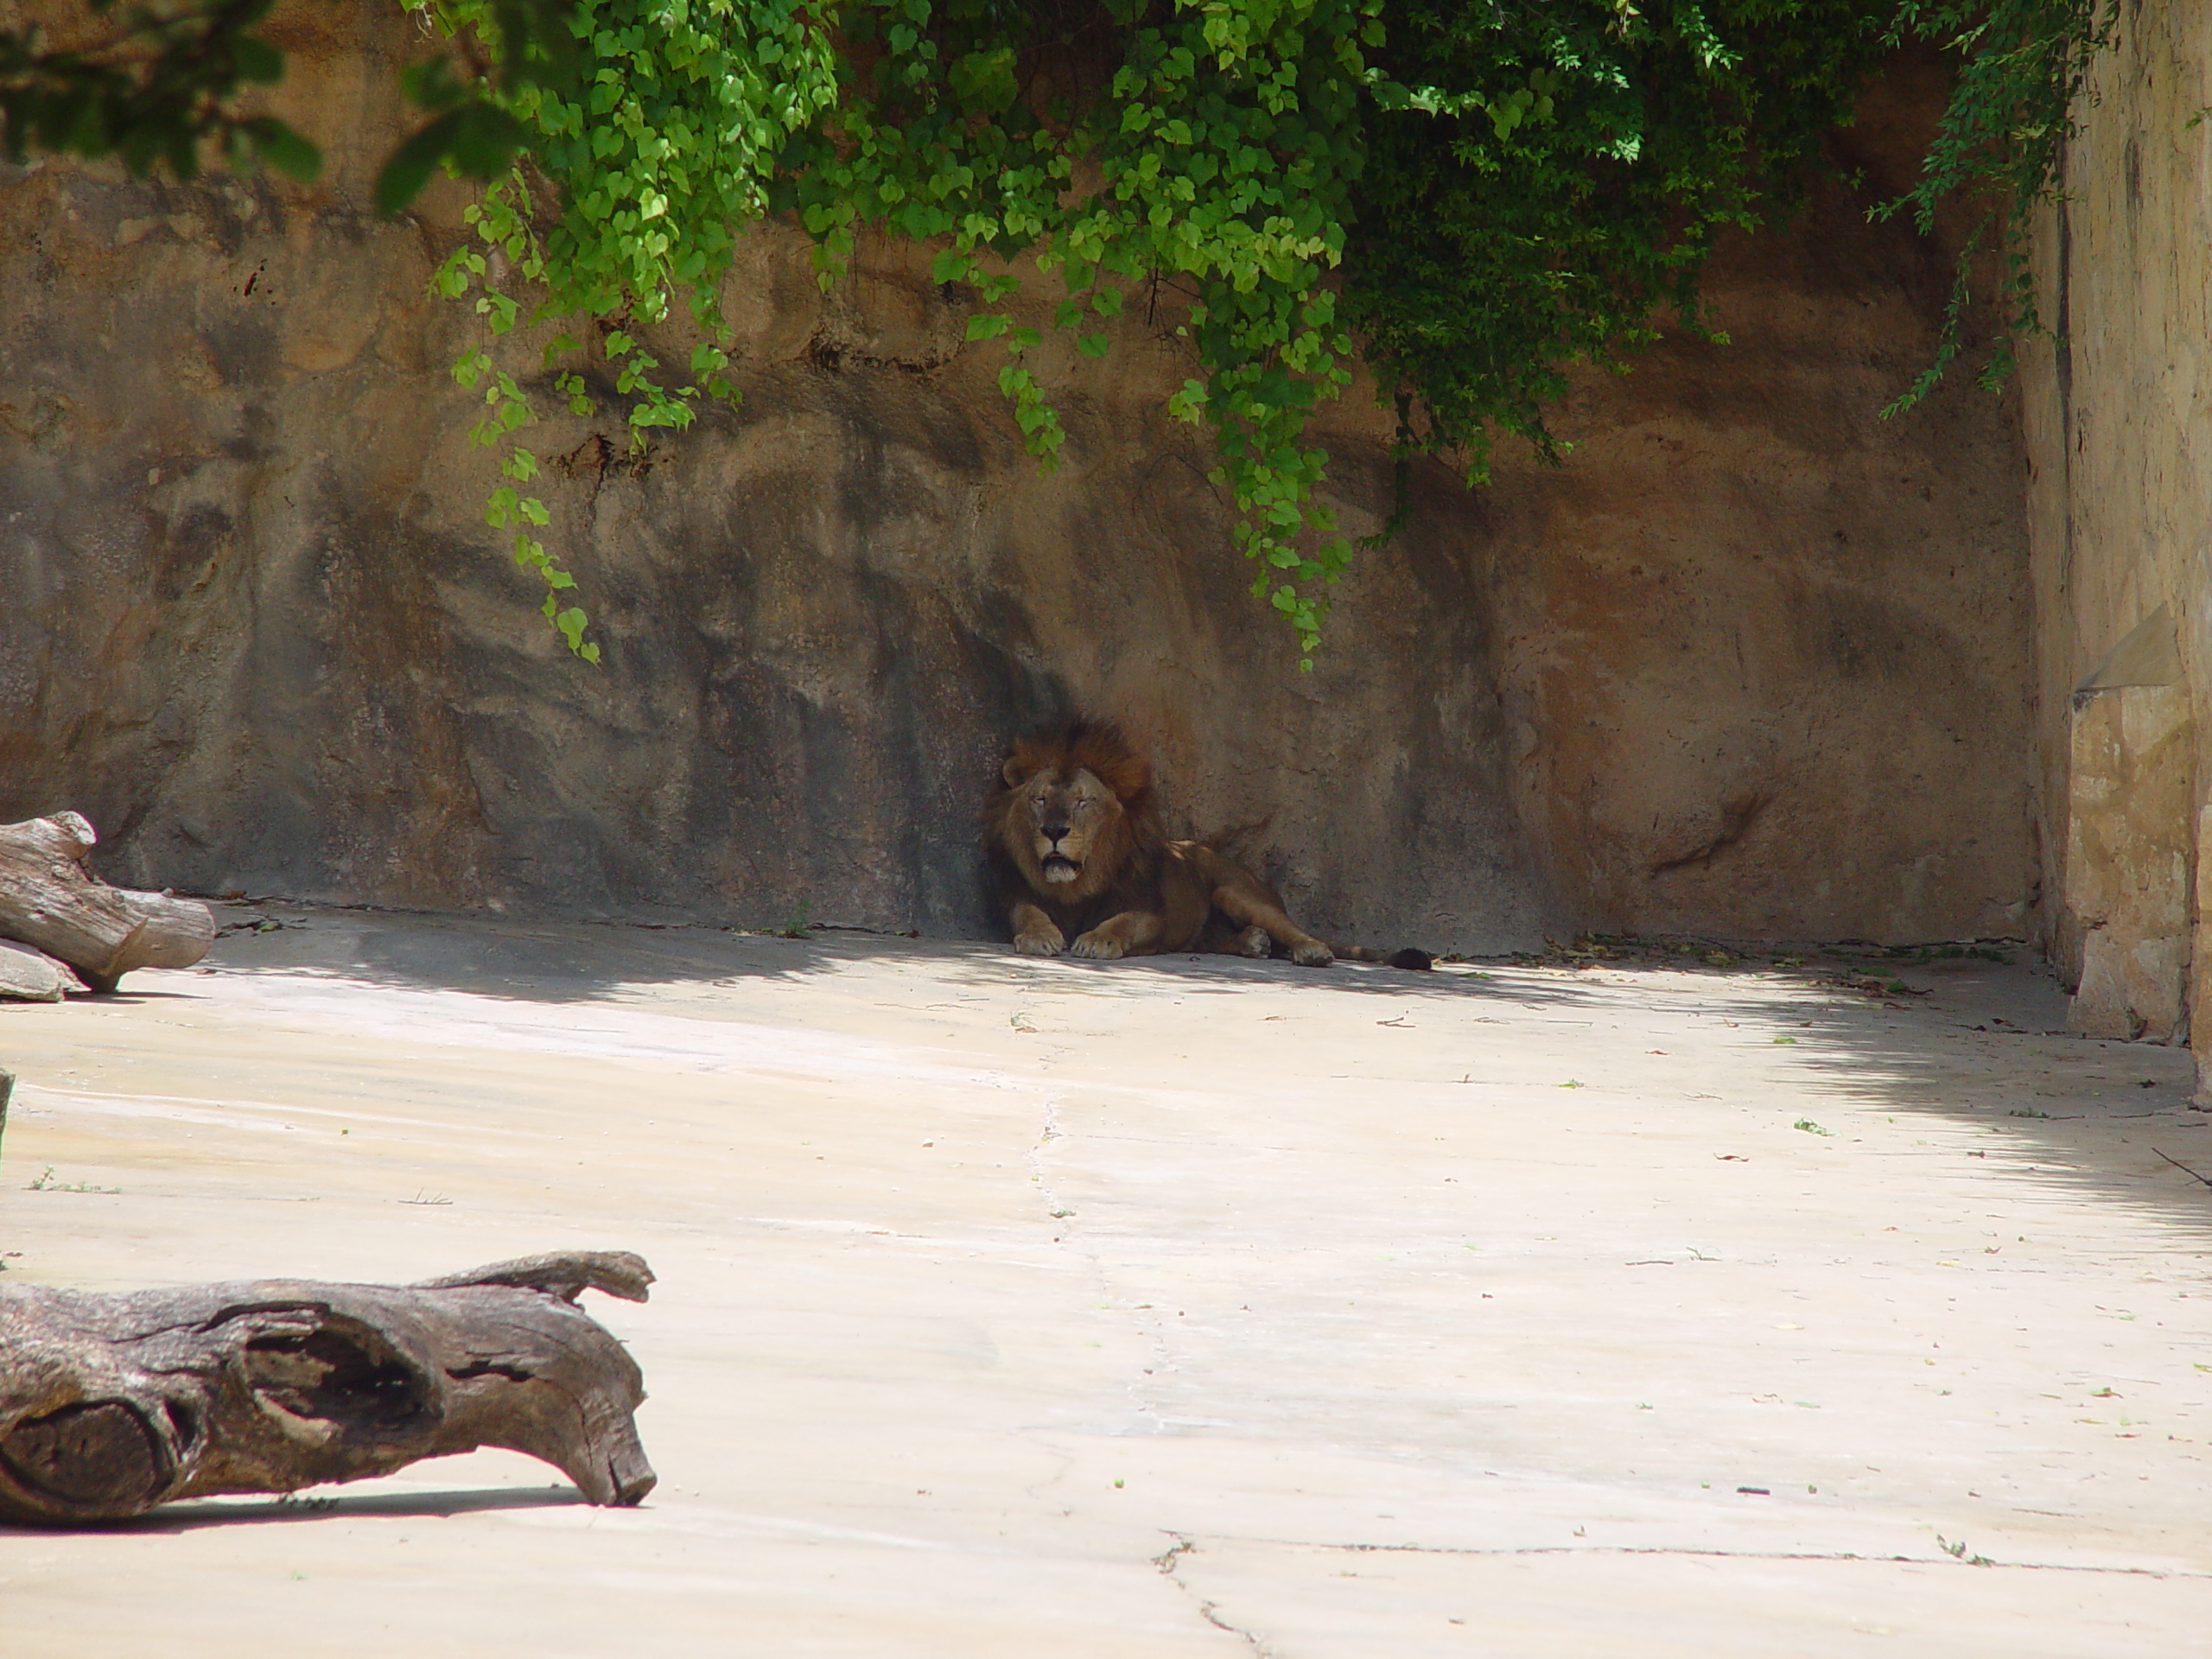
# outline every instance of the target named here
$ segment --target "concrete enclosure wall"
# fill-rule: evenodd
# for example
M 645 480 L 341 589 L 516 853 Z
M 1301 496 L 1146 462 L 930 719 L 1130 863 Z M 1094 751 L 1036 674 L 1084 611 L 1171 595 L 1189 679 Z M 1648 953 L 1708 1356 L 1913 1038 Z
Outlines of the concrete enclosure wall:
M 1344 582 L 1317 671 L 1299 674 L 1290 639 L 1247 592 L 1198 434 L 1163 416 L 1161 398 L 1192 371 L 1171 301 L 1134 309 L 1104 363 L 1043 354 L 1070 435 L 1065 465 L 1042 477 L 1020 453 L 988 347 L 959 346 L 965 310 L 911 254 L 868 248 L 835 293 L 819 294 L 791 232 L 754 235 L 727 284 L 744 400 L 632 461 L 610 385 L 591 415 L 537 428 L 558 550 L 577 572 L 607 655 L 598 671 L 569 662 L 480 518 L 490 463 L 463 443 L 474 404 L 445 372 L 474 319 L 424 295 L 466 198 L 442 185 L 403 223 L 372 219 L 365 187 L 403 122 L 392 81 L 403 26 L 353 8 L 284 13 L 294 64 L 279 100 L 330 158 L 316 187 L 214 178 L 187 188 L 48 162 L 0 175 L 0 816 L 79 807 L 106 833 L 105 870 L 130 882 L 391 905 L 669 915 L 760 925 L 792 915 L 886 929 L 983 934 L 972 810 L 1005 740 L 1039 716 L 1077 706 L 1116 715 L 1154 747 L 1174 816 L 1200 832 L 1231 827 L 1314 927 L 1340 938 L 1493 950 L 1572 928 L 1912 940 L 2025 932 L 2037 877 L 2031 601 L 2012 405 L 1959 384 L 1899 423 L 1874 413 L 1928 358 L 1948 282 L 1949 246 L 1865 220 L 1866 203 L 1904 183 L 1943 93 L 1932 67 L 1901 63 L 1840 143 L 1864 187 L 1823 186 L 1788 233 L 1725 248 L 1711 284 L 1731 345 L 1669 344 L 1624 379 L 1587 378 L 1559 414 L 1577 449 L 1559 472 L 1508 453 L 1485 490 L 1420 468 L 1409 529 Z M 1323 423 L 1342 518 L 1368 530 L 1388 501 L 1387 426 L 1363 386 Z
M 2037 621 L 2040 766 L 2049 821 L 2043 840 L 2049 946 L 2076 992 L 2071 1023 L 2091 1036 L 2189 1041 L 2202 1057 L 2212 1034 L 2201 897 L 2212 711 L 2212 125 L 2191 121 L 2212 99 L 2212 10 L 2186 0 L 2145 0 L 2122 8 L 2117 50 L 2097 61 L 2066 159 L 2066 196 L 2040 226 L 2037 247 L 2040 288 L 2055 340 L 2028 353 L 2022 375 Z

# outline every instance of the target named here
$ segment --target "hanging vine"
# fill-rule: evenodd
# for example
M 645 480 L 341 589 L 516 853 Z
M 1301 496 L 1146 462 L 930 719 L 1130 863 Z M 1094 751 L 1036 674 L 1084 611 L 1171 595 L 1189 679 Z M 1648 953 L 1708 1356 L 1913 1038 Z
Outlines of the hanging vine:
M 550 393 L 589 411 L 578 329 L 605 355 L 635 444 L 691 423 L 700 397 L 733 397 L 718 289 L 747 225 L 788 213 L 813 238 L 818 280 L 834 284 L 864 229 L 932 247 L 932 276 L 978 296 L 966 335 L 1006 353 L 997 378 L 1028 451 L 1049 468 L 1065 437 L 1028 355 L 1042 338 L 1008 307 L 1023 257 L 1061 283 L 1052 321 L 1094 357 L 1135 287 L 1167 280 L 1190 298 L 1183 327 L 1194 371 L 1168 402 L 1175 416 L 1209 427 L 1234 541 L 1310 667 L 1333 584 L 1352 553 L 1318 494 L 1329 460 L 1306 433 L 1315 407 L 1348 385 L 1355 337 L 1399 416 L 1399 453 L 1456 453 L 1479 479 L 1493 432 L 1518 434 L 1549 459 L 1564 448 L 1543 418 L 1574 362 L 1622 365 L 1666 321 L 1711 334 L 1696 283 L 1717 235 L 1788 213 L 1866 78 L 1902 39 L 1936 38 L 1961 54 L 1960 86 L 1921 188 L 1891 209 L 1928 218 L 1947 192 L 1991 188 L 2007 241 L 2047 190 L 2082 65 L 2108 35 L 2111 0 L 1556 0 L 1546 6 L 1384 0 L 574 0 L 558 59 L 574 70 L 480 79 L 467 94 L 512 129 L 524 161 L 487 185 L 436 288 L 474 306 L 489 336 L 537 328 Z M 533 394 L 477 343 L 454 369 L 486 402 L 471 438 L 500 454 L 486 517 L 546 583 L 545 613 L 577 653 L 598 660 L 572 575 L 546 549 L 537 457 L 519 437 L 534 418 Z M 416 0 L 479 63 L 501 64 L 514 0 Z M 680 299 L 705 337 L 683 365 L 659 363 L 641 341 Z M 463 86 L 444 60 L 417 73 L 434 108 Z M 1942 353 L 1909 403 L 1955 355 L 1961 288 Z M 2018 263 L 2006 291 L 2017 315 L 2033 322 Z
M 1998 256 L 2003 330 L 1977 378 L 1993 391 L 2011 377 L 2021 340 L 2048 333 L 2039 315 L 2029 258 L 2029 232 L 2036 212 L 2057 199 L 2065 144 L 2078 131 L 2077 113 L 2094 59 L 2113 45 L 2119 18 L 2119 0 L 1900 0 L 1893 37 L 1934 40 L 1954 54 L 1959 67 L 1954 88 L 1915 188 L 1878 211 L 1883 218 L 1905 213 L 1923 233 L 1933 230 L 1937 209 L 1948 199 L 1973 201 L 1977 213 L 1957 264 L 1936 353 L 1913 385 L 1883 412 L 1899 414 L 1924 397 L 1959 356 L 1977 255 L 1986 248 Z

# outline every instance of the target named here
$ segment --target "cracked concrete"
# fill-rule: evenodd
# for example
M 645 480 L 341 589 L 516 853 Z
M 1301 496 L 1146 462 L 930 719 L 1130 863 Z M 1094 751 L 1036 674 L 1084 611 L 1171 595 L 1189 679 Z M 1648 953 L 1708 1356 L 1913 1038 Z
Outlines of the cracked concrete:
M 99 1288 L 264 1274 L 408 1279 L 561 1244 L 639 1248 L 662 1276 L 651 1306 L 594 1307 L 634 1348 L 652 1393 L 639 1421 L 663 1484 L 641 1511 L 594 1511 L 524 1459 L 486 1452 L 289 1503 L 213 1500 L 97 1533 L 4 1535 L 0 1583 L 10 1656 L 302 1652 L 1258 1656 L 2168 1655 L 2199 1650 L 2212 1615 L 2203 1460 L 2212 1423 L 2212 1193 L 2167 1159 L 2212 1174 L 2212 1117 L 2189 1111 L 2187 1052 L 2066 1037 L 2061 995 L 2035 970 L 1966 960 L 1904 968 L 1909 995 L 1853 991 L 1832 969 L 1491 966 L 1422 976 L 1230 963 L 1046 963 L 942 943 L 486 924 L 276 909 L 285 927 L 226 938 L 204 971 L 137 974 L 118 999 L 0 1008 L 0 1061 L 20 1077 L 0 1166 L 0 1261 L 10 1274 Z
M 1171 1547 L 1154 1560 L 1161 1573 L 1190 1596 L 1203 1619 L 1216 1628 L 1241 1639 L 1255 1653 L 1265 1654 L 1265 1647 L 1252 1632 L 1233 1625 L 1223 1618 L 1216 1604 L 1198 1592 L 1180 1574 L 1179 1565 L 1182 1560 L 1195 1551 L 1198 1546 L 1189 1538 L 1178 1537 Z

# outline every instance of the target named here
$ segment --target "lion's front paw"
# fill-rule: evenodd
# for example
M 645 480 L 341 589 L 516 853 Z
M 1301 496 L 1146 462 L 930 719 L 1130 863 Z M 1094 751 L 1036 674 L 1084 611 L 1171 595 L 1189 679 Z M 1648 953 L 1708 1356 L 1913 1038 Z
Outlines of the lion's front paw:
M 1263 927 L 1254 925 L 1246 929 L 1236 938 L 1234 944 L 1235 953 L 1248 958 L 1264 959 L 1272 956 L 1273 942 Z
M 1047 957 L 1059 954 L 1065 947 L 1065 937 L 1056 926 L 1044 930 L 1026 931 L 1016 935 L 1014 942 L 1015 949 L 1020 953 Z
M 1070 954 L 1075 957 L 1104 960 L 1119 959 L 1125 954 L 1123 944 L 1118 939 L 1104 933 L 1102 930 L 1094 930 L 1078 937 L 1070 949 Z
M 1335 960 L 1334 953 L 1326 944 L 1318 940 L 1309 940 L 1294 947 L 1290 953 L 1292 961 L 1298 965 L 1311 967 L 1330 966 Z

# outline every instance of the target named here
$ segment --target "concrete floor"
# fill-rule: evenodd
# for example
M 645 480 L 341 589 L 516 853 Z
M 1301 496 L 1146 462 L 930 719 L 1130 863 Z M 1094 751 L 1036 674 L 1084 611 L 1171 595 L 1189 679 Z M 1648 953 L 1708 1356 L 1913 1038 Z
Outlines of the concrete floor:
M 403 1281 L 562 1245 L 639 1249 L 660 1274 L 652 1304 L 587 1303 L 633 1346 L 652 1390 L 639 1425 L 663 1483 L 641 1510 L 596 1511 L 527 1459 L 484 1452 L 293 1503 L 213 1500 L 101 1532 L 0 1531 L 0 1650 L 18 1656 L 211 1654 L 1342 1656 L 2190 1655 L 2211 1652 L 2212 1191 L 2157 1154 L 2212 1173 L 2212 1118 L 2187 1110 L 2187 1053 L 2066 1039 L 2047 976 L 1980 962 L 1926 963 L 1887 998 L 1840 985 L 1835 964 L 1312 971 L 1216 960 L 1097 965 L 898 940 L 501 925 L 268 909 L 283 927 L 229 936 L 201 969 L 134 975 L 117 998 L 0 1008 L 0 1059 L 22 1078 L 0 1166 L 0 1238 L 10 1274 L 99 1289 L 264 1274 Z

